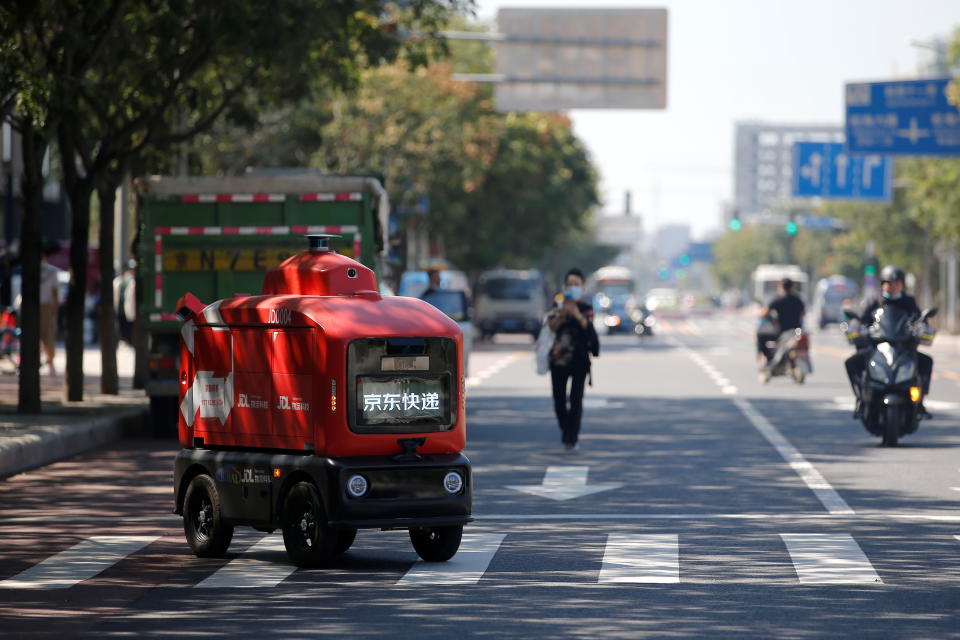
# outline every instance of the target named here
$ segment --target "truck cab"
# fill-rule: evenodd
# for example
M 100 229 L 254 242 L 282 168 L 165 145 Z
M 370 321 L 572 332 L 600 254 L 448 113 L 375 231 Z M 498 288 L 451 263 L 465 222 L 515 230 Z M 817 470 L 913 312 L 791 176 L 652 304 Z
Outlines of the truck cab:
M 264 531 L 281 530 L 290 559 L 299 566 L 319 566 L 349 548 L 358 529 L 407 529 L 416 552 L 427 561 L 445 561 L 457 553 L 463 526 L 471 520 L 472 481 L 469 461 L 461 452 L 465 444 L 463 337 L 457 323 L 424 301 L 405 297 L 380 297 L 373 270 L 328 248 L 325 236 L 311 236 L 311 249 L 289 258 L 266 274 L 261 296 L 240 295 L 205 305 L 188 293 L 176 304 L 181 318 L 178 435 L 183 449 L 175 460 L 175 512 L 183 516 L 186 540 L 197 556 L 220 556 L 228 549 L 234 526 L 248 525 Z

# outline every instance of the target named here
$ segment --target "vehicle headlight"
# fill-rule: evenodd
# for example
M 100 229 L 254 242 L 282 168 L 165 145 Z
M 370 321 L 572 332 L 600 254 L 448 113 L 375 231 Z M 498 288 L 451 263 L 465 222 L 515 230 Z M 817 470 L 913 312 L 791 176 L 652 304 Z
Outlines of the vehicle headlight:
M 457 472 L 448 472 L 443 479 L 443 486 L 447 493 L 454 495 L 460 492 L 463 487 L 463 476 Z
M 897 371 L 895 378 L 895 383 L 901 383 L 909 381 L 910 379 L 914 377 L 916 370 L 916 364 L 911 360 L 907 360 Z
M 369 488 L 369 484 L 366 478 L 361 475 L 353 475 L 348 478 L 346 487 L 348 494 L 355 498 L 359 498 L 366 494 Z

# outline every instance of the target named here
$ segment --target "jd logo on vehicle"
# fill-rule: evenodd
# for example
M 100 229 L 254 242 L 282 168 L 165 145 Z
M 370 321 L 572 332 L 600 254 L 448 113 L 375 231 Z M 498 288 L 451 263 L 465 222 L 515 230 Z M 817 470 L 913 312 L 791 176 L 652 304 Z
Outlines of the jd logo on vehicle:
M 279 402 L 277 409 L 283 410 L 304 411 L 309 411 L 310 409 L 309 403 L 303 402 L 301 398 L 296 398 L 291 402 L 289 398 L 281 395 L 279 398 Z

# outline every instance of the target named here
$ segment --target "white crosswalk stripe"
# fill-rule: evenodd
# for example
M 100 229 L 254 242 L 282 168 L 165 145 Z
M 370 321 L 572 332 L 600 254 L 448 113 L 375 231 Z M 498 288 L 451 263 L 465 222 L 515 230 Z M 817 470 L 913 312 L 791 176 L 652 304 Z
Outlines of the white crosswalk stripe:
M 251 588 L 274 587 L 296 571 L 297 567 L 289 563 L 281 534 L 274 534 L 265 537 L 249 548 L 241 555 L 195 586 L 197 588 Z
M 680 535 L 676 533 L 660 534 L 610 533 L 607 537 L 595 582 L 602 584 L 670 584 L 684 582 L 680 559 Z M 154 536 L 94 536 L 12 577 L 0 581 L 0 589 L 67 589 L 93 577 L 158 539 Z M 851 534 L 780 533 L 780 538 L 800 584 L 883 584 L 881 577 Z M 447 562 L 415 562 L 395 584 L 401 586 L 452 585 L 474 585 L 480 582 L 498 553 L 516 553 L 501 549 L 506 533 L 469 533 L 464 535 L 458 553 Z M 198 588 L 269 588 L 278 586 L 298 569 L 288 560 L 280 534 L 264 537 L 194 586 Z M 558 564 L 565 563 L 563 556 L 555 556 Z M 697 549 L 687 548 L 696 557 Z
M 136 552 L 158 539 L 159 536 L 94 536 L 62 552 L 52 556 L 15 576 L 0 582 L 0 587 L 16 589 L 66 589 L 97 575 L 131 554 Z
M 677 534 L 662 534 L 630 535 L 612 534 L 608 536 L 598 583 L 680 583 L 679 564 L 679 543 Z
M 880 578 L 856 541 L 848 534 L 780 534 L 788 550 L 800 582 L 806 584 L 870 584 L 883 583 Z
M 450 560 L 443 563 L 434 563 L 418 562 L 396 583 L 400 585 L 455 585 L 474 584 L 479 582 L 505 537 L 505 534 L 468 534 L 463 536 L 459 552 Z

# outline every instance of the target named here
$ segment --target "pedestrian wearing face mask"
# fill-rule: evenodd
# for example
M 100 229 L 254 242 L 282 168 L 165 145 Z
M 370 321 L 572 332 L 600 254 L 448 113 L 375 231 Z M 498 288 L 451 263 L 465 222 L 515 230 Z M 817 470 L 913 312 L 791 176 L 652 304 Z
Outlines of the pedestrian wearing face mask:
M 592 306 L 582 300 L 584 292 L 584 278 L 580 269 L 569 269 L 564 278 L 563 301 L 548 314 L 547 321 L 549 327 L 555 334 L 555 340 L 549 354 L 549 358 L 554 404 L 564 447 L 568 452 L 577 449 L 581 423 L 584 387 L 591 368 L 590 355 L 599 356 L 599 340 L 593 324 Z
M 876 311 L 886 306 L 898 307 L 909 315 L 911 320 L 915 320 L 921 315 L 921 311 L 914 298 L 905 293 L 905 274 L 903 270 L 893 265 L 888 265 L 882 269 L 880 276 L 881 282 L 881 292 L 879 296 L 867 302 L 861 314 L 860 321 L 865 328 L 873 323 Z M 869 344 L 860 344 L 856 354 L 847 359 L 845 364 L 850 382 L 857 400 L 857 413 L 863 410 L 858 382 L 866 365 L 867 356 L 870 351 Z M 927 354 L 918 352 L 917 370 L 922 390 L 922 399 L 928 396 L 934 360 Z M 921 415 L 932 418 L 926 410 L 921 399 L 918 407 Z

